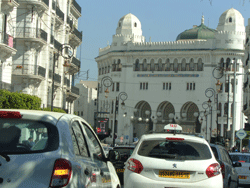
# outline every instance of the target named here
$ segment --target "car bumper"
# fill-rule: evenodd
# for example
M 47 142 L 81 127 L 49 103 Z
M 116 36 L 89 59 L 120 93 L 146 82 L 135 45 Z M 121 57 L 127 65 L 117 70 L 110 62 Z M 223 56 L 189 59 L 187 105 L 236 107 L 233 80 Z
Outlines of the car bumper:
M 128 176 L 124 176 L 124 188 L 157 188 L 155 187 L 164 188 L 176 187 L 181 188 L 223 188 L 223 183 L 222 176 L 220 175 L 204 180 L 197 182 L 188 183 L 186 182 L 175 182 L 159 181 L 153 180 L 136 173 L 130 173 L 126 175 Z

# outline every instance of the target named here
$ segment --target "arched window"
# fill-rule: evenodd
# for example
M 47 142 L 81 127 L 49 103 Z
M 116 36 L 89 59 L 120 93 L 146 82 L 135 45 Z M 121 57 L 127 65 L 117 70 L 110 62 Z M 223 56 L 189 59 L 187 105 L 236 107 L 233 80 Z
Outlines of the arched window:
M 101 75 L 101 68 L 99 68 L 99 75 Z
M 186 59 L 182 59 L 181 67 L 181 71 L 186 71 Z
M 178 60 L 176 58 L 174 61 L 174 71 L 177 72 L 178 72 Z
M 221 58 L 220 63 L 220 67 L 224 68 L 224 58 Z
M 232 17 L 229 17 L 229 21 L 231 24 L 232 20 Z
M 166 71 L 170 71 L 170 59 L 167 59 L 166 62 Z
M 105 75 L 107 72 L 107 67 L 105 67 Z
M 118 59 L 117 64 L 117 71 L 121 71 L 122 69 L 121 61 L 122 60 Z
M 102 74 L 104 74 L 104 67 L 102 67 Z
M 150 71 L 154 71 L 155 70 L 155 66 L 154 61 L 155 60 L 151 59 L 150 64 Z
M 190 71 L 194 71 L 194 59 L 192 57 L 190 60 Z
M 197 70 L 199 71 L 203 71 L 203 66 L 202 59 L 200 57 L 198 60 L 198 66 Z
M 227 58 L 226 61 L 226 70 L 229 70 L 230 67 L 230 63 L 231 59 L 229 58 Z
M 145 58 L 143 61 L 143 71 L 147 71 L 147 60 Z
M 135 21 L 134 26 L 135 27 L 137 27 L 137 23 Z
M 114 60 L 112 66 L 112 70 L 113 72 L 116 71 L 116 60 Z
M 139 71 L 140 70 L 139 59 L 136 59 L 135 66 L 135 71 Z
M 164 70 L 163 69 L 162 59 L 159 59 L 158 62 L 158 70 L 160 71 Z

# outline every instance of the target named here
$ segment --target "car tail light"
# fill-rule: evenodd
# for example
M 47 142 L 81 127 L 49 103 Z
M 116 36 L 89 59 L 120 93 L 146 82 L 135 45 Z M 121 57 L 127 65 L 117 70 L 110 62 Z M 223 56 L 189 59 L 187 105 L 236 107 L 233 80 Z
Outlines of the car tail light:
M 225 176 L 225 166 L 223 162 L 221 162 L 220 167 L 221 165 L 221 170 L 223 178 L 224 180 Z
M 91 181 L 92 183 L 96 182 L 96 173 L 92 173 Z
M 245 163 L 245 161 L 240 161 L 242 160 L 238 161 L 238 162 L 243 163 Z
M 131 158 L 128 162 L 128 166 L 127 169 L 129 170 L 137 173 L 140 174 L 143 169 L 143 167 L 140 161 L 139 161 L 135 159 Z
M 166 140 L 177 141 L 183 141 L 185 139 L 183 138 L 179 138 L 171 137 L 167 137 Z
M 220 165 L 217 163 L 213 163 L 215 164 L 211 164 L 206 170 L 206 173 L 209 179 L 210 178 L 220 174 Z
M 21 112 L 15 111 L 0 111 L 0 118 L 4 118 L 17 119 L 21 119 L 22 117 L 23 116 L 19 113 Z
M 55 162 L 53 172 L 51 179 L 50 187 L 62 187 L 67 185 L 68 184 L 71 177 L 72 169 L 71 164 L 68 160 L 64 159 L 57 159 Z

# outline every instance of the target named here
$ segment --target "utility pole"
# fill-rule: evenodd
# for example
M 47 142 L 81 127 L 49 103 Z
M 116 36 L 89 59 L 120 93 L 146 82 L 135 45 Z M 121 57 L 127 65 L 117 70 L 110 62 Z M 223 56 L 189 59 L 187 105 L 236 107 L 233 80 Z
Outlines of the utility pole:
M 51 101 L 51 111 L 53 111 L 53 107 L 54 93 L 54 82 L 55 68 L 55 63 L 58 57 L 56 53 L 54 52 L 53 62 L 52 73 L 52 86 Z
M 237 62 L 238 61 L 234 60 L 234 74 L 233 89 L 233 114 L 232 125 L 231 140 L 231 147 L 235 146 L 234 145 L 235 135 L 236 119 L 236 76 Z

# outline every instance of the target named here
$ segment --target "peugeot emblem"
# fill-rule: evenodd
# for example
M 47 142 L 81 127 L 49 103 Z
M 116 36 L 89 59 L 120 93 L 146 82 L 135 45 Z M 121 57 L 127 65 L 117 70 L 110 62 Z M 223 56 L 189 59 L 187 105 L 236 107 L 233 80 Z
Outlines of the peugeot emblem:
M 173 166 L 173 168 L 177 168 L 177 164 L 174 163 Z

